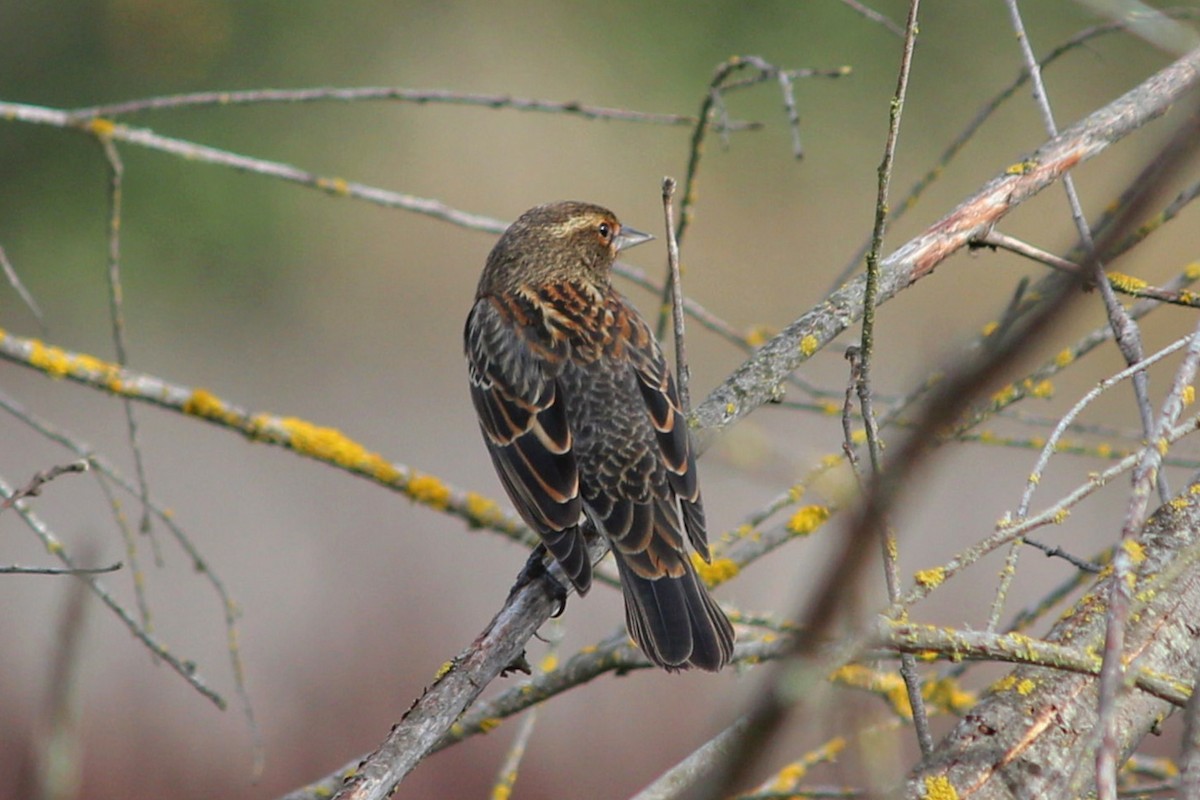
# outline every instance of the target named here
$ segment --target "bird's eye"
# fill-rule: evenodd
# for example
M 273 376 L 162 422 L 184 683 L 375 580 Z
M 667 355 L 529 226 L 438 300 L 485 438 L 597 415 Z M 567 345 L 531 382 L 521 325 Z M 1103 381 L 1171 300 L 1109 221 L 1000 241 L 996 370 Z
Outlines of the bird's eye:
M 598 227 L 598 232 L 602 240 L 606 242 L 610 241 L 612 237 L 612 228 L 610 224 L 606 222 L 602 222 Z

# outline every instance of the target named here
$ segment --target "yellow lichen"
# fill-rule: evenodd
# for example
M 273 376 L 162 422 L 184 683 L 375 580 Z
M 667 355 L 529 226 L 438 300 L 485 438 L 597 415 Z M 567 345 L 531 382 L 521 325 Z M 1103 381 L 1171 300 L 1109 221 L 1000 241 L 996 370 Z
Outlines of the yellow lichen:
M 802 354 L 806 357 L 810 357 L 816 352 L 819 347 L 819 341 L 814 335 L 810 334 L 803 337 L 799 344 L 799 348 Z
M 1108 279 L 1111 286 L 1120 291 L 1135 294 L 1145 289 L 1148 285 L 1147 281 L 1118 272 L 1108 272 Z
M 435 675 L 435 681 L 440 679 L 450 672 L 454 665 L 454 661 L 446 661 L 440 666 Z
M 1192 385 L 1187 385 L 1183 390 L 1181 398 L 1182 402 L 1185 407 L 1193 404 L 1195 400 L 1195 387 Z
M 996 321 L 990 321 L 982 327 L 981 332 L 982 336 L 987 337 L 991 336 L 999 327 L 999 323 Z
M 948 777 L 941 775 L 936 776 L 929 776 L 925 778 L 923 795 L 926 800 L 958 800 L 959 797 L 956 790 Z
M 183 405 L 183 412 L 189 415 L 211 419 L 220 419 L 226 411 L 226 404 L 209 391 L 199 388 L 195 388 Z
M 481 719 L 479 723 L 479 728 L 482 733 L 487 733 L 499 726 L 502 720 L 492 717 Z
M 856 664 L 847 664 L 834 671 L 829 678 L 831 682 L 850 687 L 864 689 L 884 697 L 898 715 L 910 720 L 912 714 L 906 687 L 902 678 L 898 673 L 881 672 Z
M 1015 688 L 1018 693 L 1023 696 L 1029 695 L 1036 687 L 1035 682 L 1028 678 L 1020 680 L 1016 685 Z
M 959 683 L 951 677 L 931 680 L 922 686 L 922 695 L 925 699 L 936 707 L 955 714 L 960 714 L 971 708 L 976 704 L 978 699 L 975 693 L 962 689 Z
M 992 399 L 993 404 L 997 406 L 1002 406 L 1006 405 L 1016 398 L 1017 394 L 1017 388 L 1011 384 L 993 394 Z
M 1192 262 L 1185 267 L 1183 271 L 1184 276 L 1190 281 L 1194 281 L 1200 279 L 1200 262 Z
M 59 347 L 48 346 L 37 340 L 32 340 L 29 358 L 30 364 L 43 371 L 51 377 L 57 378 L 65 376 L 68 372 L 69 362 L 64 353 Z
M 1122 542 L 1121 546 L 1128 556 L 1133 564 L 1137 565 L 1145 561 L 1146 555 L 1143 546 L 1137 541 L 1131 539 L 1127 539 Z
M 350 185 L 345 179 L 339 178 L 318 178 L 316 181 L 316 186 L 332 194 L 344 197 L 350 195 Z
M 830 517 L 830 511 L 827 506 L 819 505 L 810 505 L 801 508 L 792 515 L 788 522 L 786 527 L 793 535 L 806 536 L 818 529 Z
M 444 509 L 448 505 L 451 495 L 450 489 L 439 479 L 431 475 L 421 474 L 414 474 L 409 481 L 407 489 L 408 493 L 414 500 L 438 509 Z
M 475 492 L 468 492 L 465 499 L 466 510 L 471 523 L 479 526 L 488 525 L 498 521 L 502 513 L 499 506 L 493 500 Z
M 1009 175 L 1023 175 L 1028 173 L 1037 166 L 1037 162 L 1032 160 L 1027 160 L 1013 164 L 1006 168 L 1005 172 Z
M 97 117 L 88 120 L 84 125 L 84 129 L 96 136 L 100 138 L 108 138 L 116 131 L 116 124 L 107 118 Z
M 539 666 L 540 670 L 544 673 L 552 672 L 558 667 L 558 659 L 556 655 L 552 653 L 545 656 Z
M 992 684 L 990 688 L 993 693 L 998 693 L 1009 690 L 1015 686 L 1017 681 L 1015 675 L 1009 674 Z
M 927 588 L 935 588 L 941 584 L 945 579 L 945 569 L 939 566 L 919 571 L 915 573 L 914 578 L 918 585 Z
M 754 325 L 748 331 L 745 337 L 746 343 L 753 347 L 759 347 L 774 335 L 774 330 L 764 325 Z
M 740 570 L 739 564 L 729 558 L 721 558 L 715 559 L 710 563 L 705 563 L 698 553 L 692 552 L 691 557 L 694 568 L 701 579 L 708 586 L 714 586 L 729 580 L 737 575 Z
M 808 766 L 800 762 L 793 762 L 778 771 L 770 786 L 771 791 L 778 793 L 790 791 L 794 787 L 805 777 L 808 771 Z
M 1075 359 L 1075 355 L 1073 351 L 1069 349 L 1064 349 L 1057 354 L 1054 360 L 1055 365 L 1061 368 L 1065 367 L 1072 363 Z
M 1041 399 L 1047 399 L 1053 396 L 1054 392 L 1054 388 L 1053 384 L 1050 380 L 1046 379 L 1038 382 L 1029 388 L 1029 392 L 1033 397 Z

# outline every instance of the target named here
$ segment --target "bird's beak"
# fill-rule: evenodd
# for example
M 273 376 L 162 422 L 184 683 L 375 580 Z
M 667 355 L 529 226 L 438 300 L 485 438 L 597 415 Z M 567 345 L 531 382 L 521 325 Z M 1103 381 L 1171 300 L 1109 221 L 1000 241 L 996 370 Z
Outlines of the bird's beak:
M 653 240 L 654 236 L 634 229 L 623 225 L 615 241 L 618 252 L 643 243 Z

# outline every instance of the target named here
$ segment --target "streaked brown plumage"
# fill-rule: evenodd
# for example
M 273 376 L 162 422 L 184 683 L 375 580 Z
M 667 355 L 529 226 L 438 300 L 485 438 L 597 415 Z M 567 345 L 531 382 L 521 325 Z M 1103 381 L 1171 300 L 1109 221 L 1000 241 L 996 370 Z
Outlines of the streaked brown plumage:
M 730 623 L 696 576 L 684 544 L 684 534 L 703 559 L 710 560 L 694 456 L 671 374 L 648 325 L 610 284 L 610 269 L 618 251 L 653 238 L 623 227 L 610 211 L 587 203 L 561 202 L 530 209 L 510 226 L 490 252 L 464 332 L 472 395 L 487 446 L 504 487 L 524 520 L 535 530 L 581 595 L 590 587 L 592 568 L 580 526 L 586 516 L 610 540 L 622 581 L 628 630 L 649 659 L 669 671 L 694 667 L 716 672 L 731 659 L 734 635 Z

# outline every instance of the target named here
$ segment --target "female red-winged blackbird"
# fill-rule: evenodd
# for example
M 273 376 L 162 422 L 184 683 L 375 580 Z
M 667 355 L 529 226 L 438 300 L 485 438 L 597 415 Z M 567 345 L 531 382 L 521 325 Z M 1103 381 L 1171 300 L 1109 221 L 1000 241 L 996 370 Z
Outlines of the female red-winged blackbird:
M 585 517 L 610 540 L 622 582 L 629 633 L 650 660 L 669 671 L 697 667 L 716 672 L 730 660 L 734 640 L 733 627 L 697 577 L 684 546 L 684 535 L 707 562 L 709 556 L 701 497 L 687 427 L 665 359 L 647 324 L 610 284 L 610 270 L 618 251 L 653 238 L 622 226 L 610 210 L 582 202 L 559 202 L 530 209 L 508 228 L 489 255 L 464 332 L 472 395 L 484 437 L 500 479 L 520 515 L 537 533 L 581 595 L 590 587 L 592 566 L 580 527 Z

